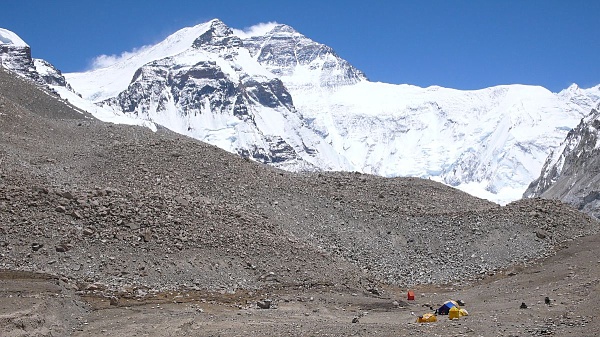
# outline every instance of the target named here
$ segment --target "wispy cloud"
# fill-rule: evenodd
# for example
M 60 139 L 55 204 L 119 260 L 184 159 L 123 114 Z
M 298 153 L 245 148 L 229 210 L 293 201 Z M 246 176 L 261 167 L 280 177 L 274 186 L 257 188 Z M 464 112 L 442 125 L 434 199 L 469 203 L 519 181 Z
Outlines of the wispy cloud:
M 114 64 L 128 59 L 151 47 L 152 46 L 143 46 L 139 48 L 135 48 L 131 51 L 124 52 L 119 55 L 114 54 L 110 55 L 105 55 L 105 54 L 97 56 L 92 59 L 90 66 L 90 70 L 94 70 L 108 67 Z
M 245 28 L 242 30 L 237 29 L 233 29 L 234 33 L 241 38 L 247 38 L 249 37 L 263 35 L 272 30 L 279 23 L 275 22 L 269 22 L 265 23 L 261 23 Z
M 152 47 L 151 45 L 147 45 L 128 51 L 123 52 L 120 54 L 115 54 L 109 55 L 103 54 L 93 58 L 90 63 L 89 70 L 95 70 L 108 67 L 120 62 L 124 61 Z M 243 29 L 233 29 L 234 33 L 241 38 L 247 38 L 249 37 L 263 35 L 272 30 L 279 23 L 275 22 L 268 22 L 264 23 L 260 23 Z

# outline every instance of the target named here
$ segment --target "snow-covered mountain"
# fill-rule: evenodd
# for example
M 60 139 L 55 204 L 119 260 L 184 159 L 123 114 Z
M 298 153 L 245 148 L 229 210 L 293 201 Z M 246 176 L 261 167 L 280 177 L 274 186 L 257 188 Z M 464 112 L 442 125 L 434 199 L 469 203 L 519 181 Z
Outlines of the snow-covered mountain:
M 532 182 L 524 194 L 524 198 L 541 197 L 561 200 L 571 204 L 579 209 L 600 219 L 600 103 L 590 114 L 581 120 L 578 126 L 569 132 L 565 140 L 551 152 L 544 165 L 540 175 L 536 180 Z
M 25 42 L 15 33 L 6 29 L 0 28 L 0 67 L 3 67 L 45 88 L 50 92 L 68 101 L 75 106 L 94 115 L 97 118 L 103 121 L 122 124 L 137 125 L 141 125 L 156 130 L 156 127 L 153 122 L 127 116 L 122 113 L 116 112 L 101 108 L 90 101 L 81 97 L 81 95 L 74 91 L 61 72 L 50 63 L 41 59 L 32 58 L 30 46 Z
M 308 128 L 293 103 L 292 96 L 279 78 L 259 63 L 243 45 L 243 40 L 221 21 L 213 20 L 206 23 L 178 31 L 157 45 L 145 48 L 131 57 L 105 68 L 85 73 L 69 74 L 68 78 L 84 96 L 101 106 L 161 124 L 177 132 L 211 143 L 229 151 L 282 168 L 291 170 L 334 169 L 348 167 L 349 163 L 318 135 Z
M 30 46 L 26 43 L 15 33 L 6 29 L 0 28 L 0 66 L 9 69 L 22 76 L 30 79 L 41 85 L 47 85 L 62 86 L 70 89 L 64 77 L 59 70 L 55 68 L 49 63 L 40 59 L 32 59 Z
M 87 100 L 73 104 L 91 104 L 104 113 L 146 120 L 265 163 L 292 170 L 315 169 L 357 171 L 387 176 L 419 176 L 438 180 L 484 198 L 504 202 L 519 199 L 529 183 L 537 177 L 547 156 L 600 98 L 600 86 L 584 90 L 574 85 L 557 94 L 537 86 L 510 85 L 467 91 L 436 87 L 422 88 L 414 86 L 370 82 L 364 74 L 344 60 L 329 47 L 311 40 L 287 25 L 265 23 L 260 30 L 245 31 L 233 30 L 217 19 L 199 25 L 182 29 L 156 45 L 143 47 L 107 67 L 80 73 L 65 74 L 67 81 Z

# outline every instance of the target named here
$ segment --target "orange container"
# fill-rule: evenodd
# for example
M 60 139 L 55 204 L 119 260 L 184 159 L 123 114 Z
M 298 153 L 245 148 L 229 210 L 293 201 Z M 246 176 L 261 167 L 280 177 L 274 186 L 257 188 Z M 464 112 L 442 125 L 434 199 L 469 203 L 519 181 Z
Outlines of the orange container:
M 411 290 L 409 290 L 407 296 L 407 300 L 414 300 L 415 298 L 414 292 Z

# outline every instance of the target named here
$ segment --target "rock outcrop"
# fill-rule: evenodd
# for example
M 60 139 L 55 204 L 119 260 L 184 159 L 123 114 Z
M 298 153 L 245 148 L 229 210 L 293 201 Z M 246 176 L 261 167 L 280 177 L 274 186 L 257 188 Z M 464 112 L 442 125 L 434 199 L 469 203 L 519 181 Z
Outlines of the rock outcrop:
M 17 74 L 34 82 L 45 87 L 52 86 L 62 86 L 67 88 L 72 91 L 72 88 L 69 86 L 61 72 L 48 62 L 44 60 L 32 58 L 30 46 L 23 41 L 15 34 L 5 29 L 0 29 L 0 66 L 12 71 Z
M 532 182 L 524 194 L 524 198 L 539 197 L 561 200 L 572 205 L 580 210 L 600 218 L 600 145 L 599 141 L 600 125 L 600 106 L 592 110 L 589 115 L 582 119 L 579 125 L 569 132 L 563 143 L 551 153 L 545 163 L 539 178 Z

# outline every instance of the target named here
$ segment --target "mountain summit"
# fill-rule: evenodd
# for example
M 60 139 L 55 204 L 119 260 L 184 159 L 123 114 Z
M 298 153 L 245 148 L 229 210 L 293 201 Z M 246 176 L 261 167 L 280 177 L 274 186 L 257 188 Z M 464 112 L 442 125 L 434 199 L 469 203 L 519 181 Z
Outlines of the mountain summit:
M 270 31 L 263 35 L 253 36 L 243 40 L 244 45 L 261 65 L 283 80 L 289 86 L 303 86 L 332 87 L 353 84 L 366 79 L 365 75 L 337 55 L 332 48 L 309 39 L 288 25 L 277 24 Z
M 160 124 L 172 130 L 218 146 L 231 152 L 279 167 L 293 170 L 334 169 L 347 164 L 317 135 L 305 126 L 293 103 L 292 97 L 283 83 L 277 76 L 262 66 L 244 45 L 243 40 L 221 21 L 215 19 L 203 24 L 180 30 L 155 46 L 146 47 L 126 59 L 104 68 L 89 72 L 69 75 L 69 81 L 75 85 L 85 97 L 96 102 L 101 107 Z

